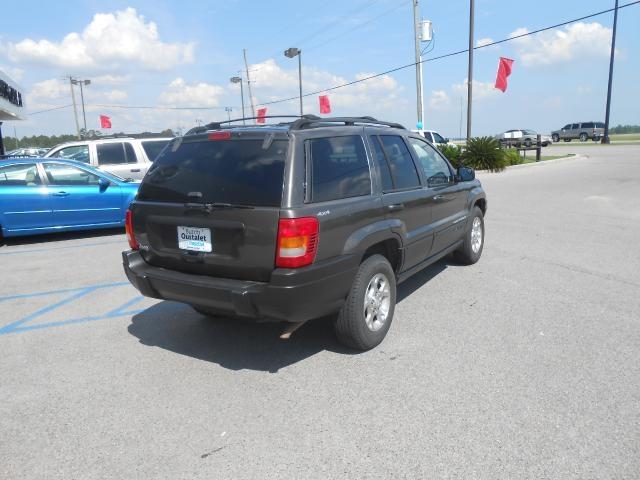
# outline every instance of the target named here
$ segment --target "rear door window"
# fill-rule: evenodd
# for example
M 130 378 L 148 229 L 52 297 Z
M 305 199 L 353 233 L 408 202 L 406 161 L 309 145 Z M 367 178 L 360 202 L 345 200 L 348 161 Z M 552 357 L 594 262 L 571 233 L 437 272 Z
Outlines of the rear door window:
M 575 123 L 577 124 L 572 124 L 571 127 L 572 130 L 576 130 L 579 129 L 579 124 Z
M 380 138 L 386 158 L 388 162 L 394 184 L 394 190 L 400 190 L 420 187 L 420 182 L 417 170 L 407 146 L 402 137 L 395 135 L 381 135 Z
M 155 160 L 165 146 L 170 142 L 169 138 L 165 141 L 142 141 L 141 143 L 149 160 L 152 162 Z
M 319 138 L 308 140 L 308 152 L 310 156 L 311 174 L 311 202 L 319 202 L 367 195 L 371 194 L 371 184 L 369 166 L 362 138 L 358 135 L 337 137 Z
M 51 155 L 51 157 L 56 158 L 61 158 L 73 160 L 89 164 L 90 160 L 89 153 L 89 149 L 88 145 L 76 145 L 62 148 Z
M 174 140 L 160 155 L 149 170 L 139 189 L 138 199 L 147 201 L 174 202 L 184 203 L 198 201 L 209 203 L 226 203 L 257 206 L 281 206 L 284 168 L 288 145 L 288 140 L 275 140 L 267 143 L 264 139 L 237 139 L 214 141 L 195 139 L 190 141 Z
M 593 128 L 594 128 L 594 123 L 592 122 L 587 122 L 582 124 L 582 128 L 586 129 Z
M 126 164 L 127 160 L 122 142 L 118 142 L 116 143 L 105 143 L 96 145 L 97 151 L 98 165 L 103 165 Z

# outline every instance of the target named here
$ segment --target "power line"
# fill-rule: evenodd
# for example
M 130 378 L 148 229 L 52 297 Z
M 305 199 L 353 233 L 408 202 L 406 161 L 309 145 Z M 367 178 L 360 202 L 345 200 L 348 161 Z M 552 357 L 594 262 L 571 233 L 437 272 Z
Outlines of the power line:
M 51 111 L 56 110 L 67 108 L 72 106 L 71 104 L 67 104 L 69 105 L 58 106 L 42 110 L 33 112 L 26 113 L 30 116 L 35 115 Z
M 614 11 L 615 7 L 605 10 L 542 28 L 515 36 L 506 38 L 473 48 L 473 50 L 477 50 L 539 33 L 561 27 L 566 25 Z M 301 96 L 307 97 L 357 84 L 391 73 L 416 66 L 419 62 L 413 62 L 397 67 L 353 81 L 304 94 Z M 464 49 L 423 60 L 422 63 L 430 62 L 466 53 L 470 50 Z M 299 99 L 299 96 L 296 96 L 258 104 L 263 106 L 277 104 Z M 637 0 L 618 7 L 620 9 L 639 4 L 640 0 Z

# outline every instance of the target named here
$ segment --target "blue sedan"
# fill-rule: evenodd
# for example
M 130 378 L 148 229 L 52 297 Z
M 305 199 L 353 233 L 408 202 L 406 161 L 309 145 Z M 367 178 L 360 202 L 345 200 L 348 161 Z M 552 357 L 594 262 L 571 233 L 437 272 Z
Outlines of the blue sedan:
M 126 210 L 136 194 L 139 184 L 130 182 L 116 176 L 76 161 L 46 158 L 25 158 L 0 161 L 0 227 L 3 236 L 7 237 L 75 230 L 83 230 L 124 226 Z

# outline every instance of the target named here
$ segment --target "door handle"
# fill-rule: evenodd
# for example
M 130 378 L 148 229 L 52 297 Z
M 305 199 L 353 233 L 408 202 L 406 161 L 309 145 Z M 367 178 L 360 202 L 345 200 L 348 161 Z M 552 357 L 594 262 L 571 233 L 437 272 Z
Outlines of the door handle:
M 67 192 L 63 191 L 58 191 L 60 192 L 54 192 L 53 191 L 52 196 L 65 197 L 71 195 Z
M 129 170 L 133 173 L 135 172 L 139 172 L 142 170 L 138 168 L 139 169 L 133 169 Z
M 405 208 L 403 203 L 398 203 L 396 204 L 391 204 L 387 206 L 388 211 L 399 211 Z
M 444 199 L 446 197 L 443 195 L 435 195 L 433 198 L 434 201 L 440 201 Z

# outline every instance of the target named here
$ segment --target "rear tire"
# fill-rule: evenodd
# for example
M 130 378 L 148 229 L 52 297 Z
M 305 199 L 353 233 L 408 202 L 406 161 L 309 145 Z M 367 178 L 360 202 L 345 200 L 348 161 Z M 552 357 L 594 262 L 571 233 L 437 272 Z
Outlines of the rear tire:
M 532 145 L 532 141 L 530 139 L 526 139 L 524 143 L 525 147 L 530 148 Z
M 339 342 L 351 348 L 363 351 L 369 350 L 380 344 L 385 337 L 390 327 L 395 309 L 396 295 L 396 282 L 395 273 L 387 259 L 383 255 L 376 254 L 366 259 L 360 266 L 349 294 L 335 321 L 335 331 Z
M 485 234 L 483 214 L 480 208 L 476 206 L 473 209 L 468 228 L 464 236 L 464 243 L 459 249 L 454 252 L 454 258 L 461 263 L 468 265 L 476 263 L 481 257 L 484 245 Z
M 552 137 L 552 141 L 557 143 L 558 141 L 559 143 L 560 138 L 558 134 L 553 134 Z
M 586 142 L 588 140 L 588 136 L 586 132 L 585 134 L 584 132 L 580 134 L 579 139 L 582 142 Z

